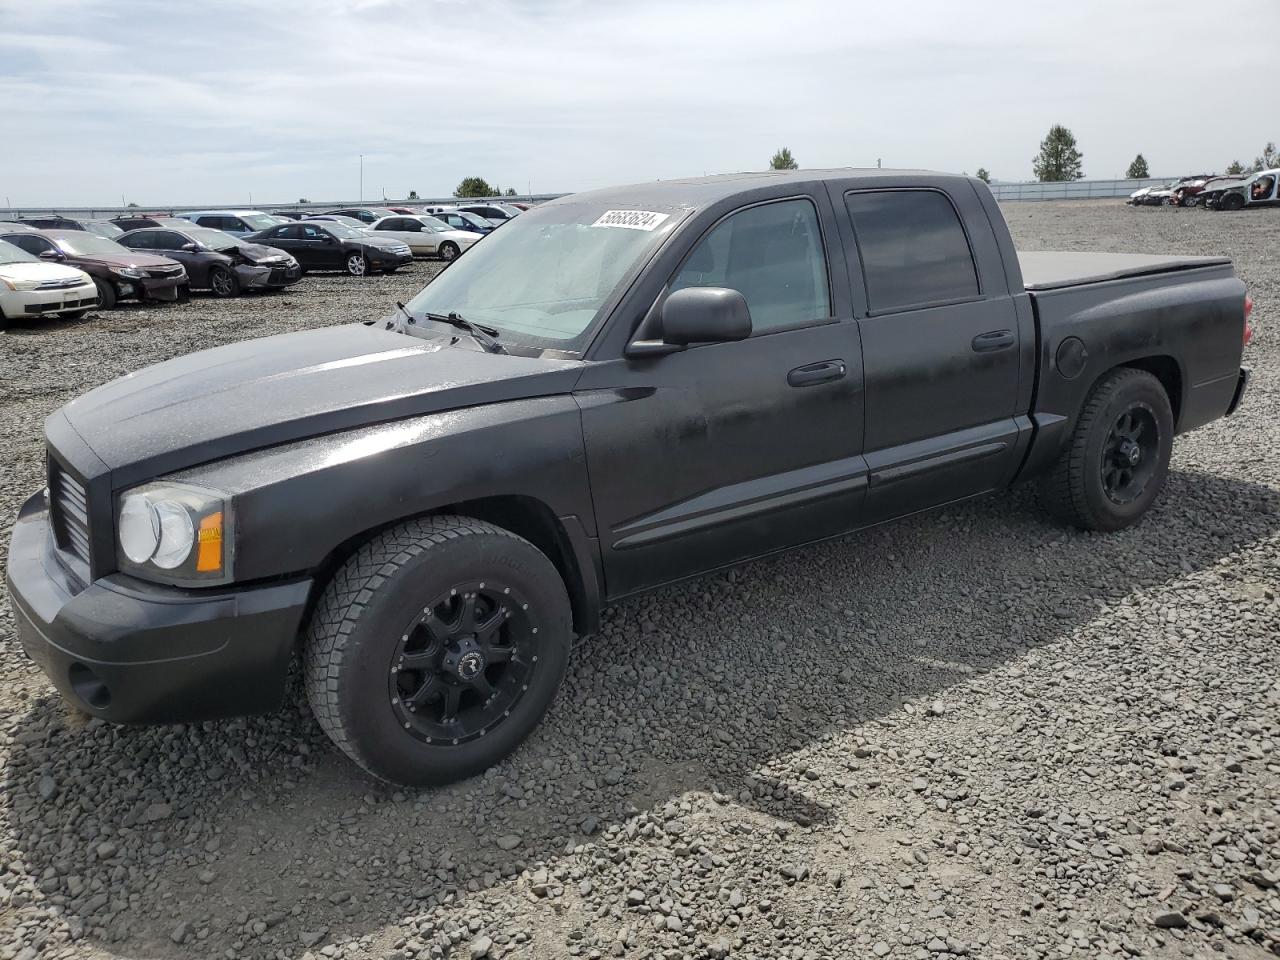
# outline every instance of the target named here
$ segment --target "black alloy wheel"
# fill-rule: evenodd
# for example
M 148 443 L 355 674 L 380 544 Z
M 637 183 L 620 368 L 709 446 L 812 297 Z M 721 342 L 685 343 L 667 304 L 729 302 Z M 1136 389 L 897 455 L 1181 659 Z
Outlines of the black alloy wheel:
M 389 684 L 391 703 L 405 729 L 426 742 L 456 745 L 487 734 L 507 717 L 529 687 L 538 668 L 541 643 L 535 612 L 531 613 L 529 601 L 500 580 L 461 582 L 429 603 L 407 628 L 392 657 Z
M 1113 423 L 1106 439 L 1100 467 L 1104 492 L 1114 503 L 1123 505 L 1131 503 L 1142 494 L 1156 472 L 1159 449 L 1159 428 L 1151 408 L 1139 402 L 1129 406 Z

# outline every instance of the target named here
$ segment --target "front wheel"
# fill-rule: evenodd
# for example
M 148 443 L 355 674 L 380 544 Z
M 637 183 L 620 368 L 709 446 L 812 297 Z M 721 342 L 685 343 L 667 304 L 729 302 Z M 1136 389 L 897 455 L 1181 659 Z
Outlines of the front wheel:
M 308 700 L 320 725 L 340 749 L 367 771 L 382 779 L 410 786 L 445 784 L 477 774 L 512 752 L 540 721 L 565 677 L 572 633 L 570 606 L 563 582 L 551 561 L 531 543 L 505 529 L 466 516 L 438 516 L 413 520 L 378 534 L 339 569 L 323 594 L 309 627 L 304 668 Z
M 1136 523 L 1155 501 L 1166 479 L 1171 458 L 1174 424 L 1170 401 L 1161 383 L 1150 372 L 1122 367 L 1105 376 L 1088 397 L 1068 445 L 1051 471 L 1040 480 L 1039 497 L 1048 512 L 1063 522 L 1088 530 L 1115 531 Z
M 346 269 L 349 274 L 353 276 L 365 276 L 369 270 L 369 265 L 365 256 L 360 253 L 351 253 L 346 260 Z
M 1237 211 L 1244 208 L 1245 204 L 1245 198 L 1239 194 L 1229 194 L 1221 203 L 1222 209 L 1233 211 Z
M 447 262 L 456 259 L 460 252 L 458 245 L 451 241 L 446 241 L 440 245 L 438 254 L 441 259 Z
M 111 310 L 116 306 L 117 300 L 117 294 L 114 285 L 108 281 L 95 278 L 94 283 L 97 291 L 98 299 L 98 308 L 102 310 Z
M 223 267 L 216 267 L 210 272 L 209 279 L 210 288 L 214 295 L 221 298 L 236 296 L 240 289 L 238 279 L 232 271 Z

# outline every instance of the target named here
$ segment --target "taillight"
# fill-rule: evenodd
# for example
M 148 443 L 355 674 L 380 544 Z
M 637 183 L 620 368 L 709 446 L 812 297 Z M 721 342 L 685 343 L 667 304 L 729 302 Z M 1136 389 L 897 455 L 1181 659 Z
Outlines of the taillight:
M 1251 342 L 1253 335 L 1253 331 L 1250 322 L 1249 322 L 1253 307 L 1253 301 L 1251 296 L 1247 294 L 1244 301 L 1244 324 L 1243 343 L 1247 346 Z

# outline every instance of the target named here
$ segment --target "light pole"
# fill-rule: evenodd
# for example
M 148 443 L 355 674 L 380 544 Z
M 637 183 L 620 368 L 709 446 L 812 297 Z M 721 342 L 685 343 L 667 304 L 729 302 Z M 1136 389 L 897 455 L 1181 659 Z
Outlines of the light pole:
M 363 198 L 363 154 L 359 156 L 360 163 L 360 181 L 358 202 L 362 202 Z

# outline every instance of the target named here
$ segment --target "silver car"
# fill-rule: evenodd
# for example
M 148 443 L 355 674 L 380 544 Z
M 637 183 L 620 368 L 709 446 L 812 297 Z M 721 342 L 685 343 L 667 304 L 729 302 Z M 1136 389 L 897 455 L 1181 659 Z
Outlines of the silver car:
M 374 236 L 383 236 L 401 240 L 408 244 L 414 256 L 436 256 L 445 261 L 453 260 L 482 237 L 478 234 L 454 229 L 435 217 L 423 215 L 397 215 L 382 218 L 367 227 L 367 231 Z

